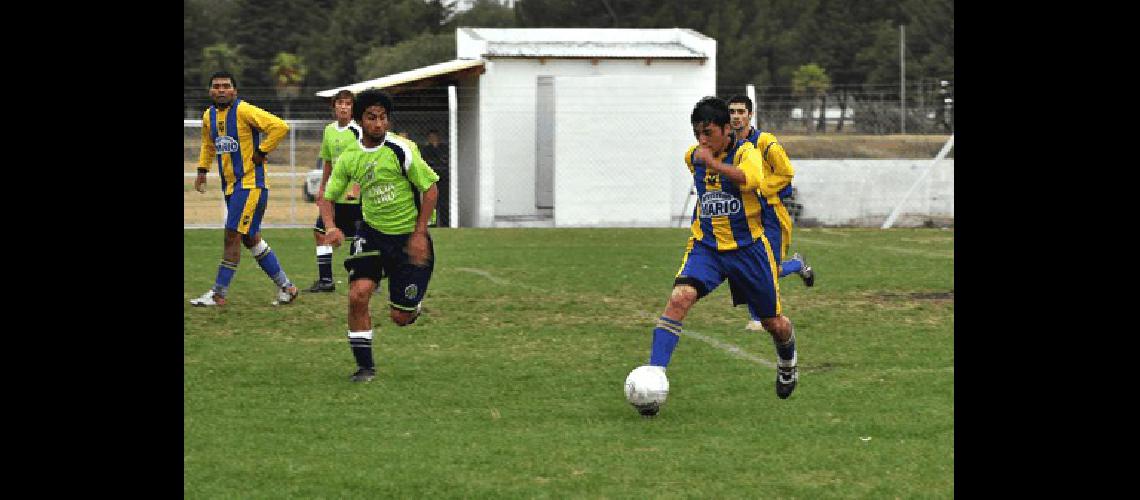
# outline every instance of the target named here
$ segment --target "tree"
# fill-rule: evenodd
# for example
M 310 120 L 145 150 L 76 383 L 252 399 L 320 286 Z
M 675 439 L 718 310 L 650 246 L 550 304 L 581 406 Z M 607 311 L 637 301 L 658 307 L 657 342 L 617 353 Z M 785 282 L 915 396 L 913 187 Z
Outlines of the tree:
M 456 57 L 456 39 L 454 33 L 442 34 L 425 33 L 391 46 L 381 46 L 372 48 L 356 62 L 357 73 L 355 76 L 356 80 L 369 80 L 433 64 L 449 61 Z
M 809 134 L 811 130 L 810 121 L 815 97 L 825 96 L 831 85 L 830 79 L 823 68 L 814 63 L 810 63 L 801 66 L 794 71 L 792 80 L 793 92 L 797 95 L 806 97 L 805 104 L 803 108 L 803 121 L 806 130 Z M 824 99 L 820 112 L 818 129 L 822 130 L 825 123 L 826 112 L 826 99 Z
M 202 49 L 200 73 L 204 78 L 218 71 L 227 71 L 234 75 L 237 82 L 245 82 L 246 68 L 250 66 L 248 59 L 238 48 L 225 43 L 217 43 Z
M 276 89 L 277 95 L 283 99 L 285 108 L 284 117 L 288 118 L 292 117 L 290 110 L 291 100 L 299 96 L 302 82 L 307 71 L 301 58 L 294 54 L 286 52 L 278 52 L 275 56 L 270 71 Z
M 450 11 L 437 0 L 428 1 L 418 0 L 341 0 L 330 10 L 328 24 L 320 30 L 310 32 L 304 37 L 297 50 L 309 66 L 310 84 L 323 86 L 342 85 L 354 81 L 358 73 L 356 63 L 366 54 L 376 47 L 391 46 L 425 32 L 430 33 L 441 33 L 444 28 L 443 20 Z
M 274 83 L 270 68 L 273 63 L 275 54 L 281 51 L 300 54 L 300 49 L 313 33 L 324 33 L 329 27 L 332 12 L 342 4 L 349 3 L 344 0 L 232 0 L 237 4 L 235 16 L 236 24 L 229 35 L 234 41 L 242 46 L 245 53 L 251 60 L 250 75 L 250 86 L 272 87 Z M 388 14 L 383 8 L 373 11 L 373 17 L 384 17 Z M 352 58 L 346 54 L 339 54 L 344 58 Z M 408 19 L 413 23 L 419 19 Z
M 184 24 L 183 28 L 184 40 L 184 86 L 198 88 L 209 83 L 202 81 L 215 70 L 202 75 L 203 59 L 203 49 L 211 45 L 227 41 L 222 37 L 232 29 L 232 14 L 234 10 L 233 0 L 186 0 L 184 4 Z
M 508 7 L 493 0 L 476 0 L 471 8 L 450 18 L 446 23 L 447 31 L 454 33 L 454 28 L 461 26 L 470 27 L 493 28 L 511 28 L 518 27 L 514 8 Z
M 271 74 L 279 93 L 283 92 L 295 96 L 303 81 L 307 70 L 301 58 L 295 54 L 286 52 L 278 52 L 270 69 Z

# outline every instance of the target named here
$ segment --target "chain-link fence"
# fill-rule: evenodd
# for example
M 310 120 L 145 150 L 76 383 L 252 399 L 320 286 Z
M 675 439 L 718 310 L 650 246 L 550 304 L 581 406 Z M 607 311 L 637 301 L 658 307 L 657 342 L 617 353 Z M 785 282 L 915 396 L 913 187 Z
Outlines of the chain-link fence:
M 779 134 L 806 134 L 811 133 L 834 134 L 948 134 L 953 132 L 953 84 L 947 81 L 923 80 L 907 84 L 905 103 L 900 100 L 900 87 L 896 85 L 837 85 L 821 95 L 800 95 L 788 86 L 756 86 L 755 113 L 763 129 Z M 294 97 L 285 95 L 274 88 L 240 88 L 241 98 L 285 119 L 304 120 L 332 120 L 330 100 L 314 95 L 325 88 L 304 88 Z M 426 138 L 427 129 L 446 127 L 447 100 L 445 87 L 433 87 L 410 92 L 396 93 L 394 99 L 402 117 L 405 110 L 424 113 L 416 117 L 408 116 L 406 125 L 414 137 Z M 199 119 L 210 103 L 207 89 L 185 88 L 184 93 L 184 119 Z M 737 94 L 746 94 L 746 85 L 718 86 L 717 95 L 726 99 Z M 906 119 L 905 131 L 902 125 L 903 115 Z M 824 116 L 820 121 L 821 108 Z
M 447 86 L 393 92 L 392 131 L 410 138 L 423 150 L 430 132 L 438 132 L 444 156 L 428 163 L 457 187 L 456 202 L 460 226 L 591 225 L 685 225 L 691 216 L 690 179 L 681 162 L 682 153 L 693 141 L 687 113 L 700 96 L 640 91 L 635 88 L 608 88 L 591 91 L 545 88 L 539 85 L 491 90 L 467 86 L 458 87 L 456 176 L 451 180 L 448 169 L 449 105 Z M 906 91 L 907 103 L 900 103 L 898 87 L 840 87 L 818 96 L 799 96 L 789 88 L 757 87 L 754 110 L 761 129 L 775 133 L 794 161 L 840 159 L 931 159 L 953 131 L 952 93 L 939 82 L 918 82 Z M 295 97 L 280 96 L 275 89 L 239 89 L 240 98 L 289 121 L 291 132 L 269 157 L 271 195 L 264 222 L 267 227 L 306 227 L 315 221 L 318 208 L 310 201 L 319 180 L 319 149 L 323 128 L 333 120 L 330 100 L 315 96 L 316 88 L 305 88 Z M 195 193 L 192 186 L 201 142 L 201 116 L 210 103 L 206 89 L 184 90 L 184 226 L 189 227 L 220 227 L 225 215 L 215 171 L 206 194 Z M 818 212 L 823 202 L 809 203 L 829 182 L 807 170 L 838 172 L 823 164 L 804 163 L 797 176 L 803 217 L 841 226 L 846 219 Z M 883 163 L 858 163 L 859 178 L 897 178 L 904 192 L 912 167 Z M 888 206 L 904 194 L 877 181 L 869 207 Z M 952 177 L 949 185 L 934 194 L 951 213 L 934 214 L 952 220 Z M 723 98 L 747 93 L 745 86 L 719 87 L 716 94 Z M 853 218 L 856 225 L 887 217 L 873 210 Z M 629 146 L 643 143 L 650 137 L 653 148 Z M 901 116 L 906 116 L 906 135 L 899 135 L 903 130 Z M 952 151 L 946 162 L 952 172 Z M 450 224 L 446 213 L 439 225 Z
M 289 133 L 269 156 L 268 167 L 270 196 L 263 222 L 265 227 L 296 227 L 311 226 L 316 220 L 319 211 L 313 201 L 319 186 L 321 161 L 319 157 L 324 128 L 335 120 L 330 101 L 313 95 L 317 88 L 292 100 L 278 96 L 274 90 L 253 88 L 238 91 L 241 99 L 285 119 L 290 125 Z M 186 117 L 184 121 L 184 227 L 219 227 L 224 223 L 225 209 L 220 193 L 220 180 L 215 162 L 211 164 L 207 193 L 201 194 L 193 189 L 202 141 L 202 114 L 210 105 L 208 93 L 197 89 L 185 89 Z M 444 152 L 449 132 L 446 92 L 440 102 L 418 96 L 406 97 L 394 96 L 394 103 L 399 111 L 392 119 L 393 131 L 415 141 L 427 158 L 432 156 L 426 147 L 429 143 L 429 134 L 434 132 L 441 139 Z M 447 225 L 448 219 L 446 213 L 438 218 L 438 223 Z M 436 162 L 446 165 L 447 157 L 444 153 Z

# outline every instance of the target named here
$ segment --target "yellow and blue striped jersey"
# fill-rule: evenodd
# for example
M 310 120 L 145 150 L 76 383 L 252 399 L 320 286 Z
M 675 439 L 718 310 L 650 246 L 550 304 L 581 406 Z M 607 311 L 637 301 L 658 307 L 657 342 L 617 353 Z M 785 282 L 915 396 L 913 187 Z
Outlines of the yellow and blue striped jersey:
M 741 140 L 736 142 L 726 151 L 717 156 L 718 160 L 741 169 L 745 175 L 745 185 L 739 186 L 726 177 L 709 168 L 701 161 L 695 159 L 695 153 L 699 145 L 693 145 L 685 153 L 684 160 L 693 177 L 698 196 L 698 202 L 694 208 L 691 230 L 694 239 L 719 251 L 737 250 L 765 239 L 760 214 L 763 207 L 760 190 L 765 181 L 759 156 L 751 143 Z
M 236 98 L 228 108 L 220 110 L 212 105 L 203 114 L 202 141 L 199 166 L 208 170 L 215 161 L 221 174 L 223 194 L 230 195 L 236 189 L 246 190 L 256 188 L 270 189 L 264 164 L 255 164 L 252 160 L 253 152 L 259 148 L 265 153 L 271 152 L 285 136 L 289 129 L 289 125 L 277 116 Z
M 744 139 L 754 146 L 760 157 L 765 177 L 765 181 L 761 188 L 761 193 L 771 205 L 781 204 L 779 193 L 790 185 L 795 173 L 784 149 L 777 141 L 773 134 L 753 128 L 751 133 Z

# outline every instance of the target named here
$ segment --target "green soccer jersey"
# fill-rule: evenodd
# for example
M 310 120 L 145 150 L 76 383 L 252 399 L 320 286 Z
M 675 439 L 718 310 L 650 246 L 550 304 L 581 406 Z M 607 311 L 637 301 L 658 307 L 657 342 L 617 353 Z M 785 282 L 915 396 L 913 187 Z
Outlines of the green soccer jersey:
M 344 128 L 340 128 L 335 121 L 329 124 L 324 129 L 320 152 L 320 158 L 335 166 L 337 159 L 346 149 L 357 146 L 360 133 L 359 126 L 352 120 Z M 335 203 L 352 204 L 360 204 L 359 198 L 351 200 L 345 199 L 352 191 L 346 189 L 342 195 L 337 199 Z
M 361 144 L 342 153 L 335 164 L 325 190 L 325 200 L 334 200 L 340 197 L 352 183 L 360 183 L 363 218 L 367 224 L 386 234 L 407 234 L 413 232 L 418 215 L 417 196 L 431 187 L 440 178 L 424 161 L 412 142 L 389 132 L 385 137 L 383 145 L 373 148 L 366 148 Z

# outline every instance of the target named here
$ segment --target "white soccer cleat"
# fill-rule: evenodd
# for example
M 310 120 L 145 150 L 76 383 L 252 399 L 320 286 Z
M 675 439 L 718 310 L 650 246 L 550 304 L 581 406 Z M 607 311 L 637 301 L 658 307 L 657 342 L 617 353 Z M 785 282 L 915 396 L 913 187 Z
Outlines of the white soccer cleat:
M 293 285 L 288 285 L 290 286 L 280 288 L 277 293 L 277 300 L 272 305 L 282 305 L 291 303 L 295 300 L 299 293 L 299 288 Z
M 222 306 L 225 304 L 225 297 L 217 295 L 213 289 L 209 290 L 200 297 L 190 300 L 191 305 L 199 307 Z

